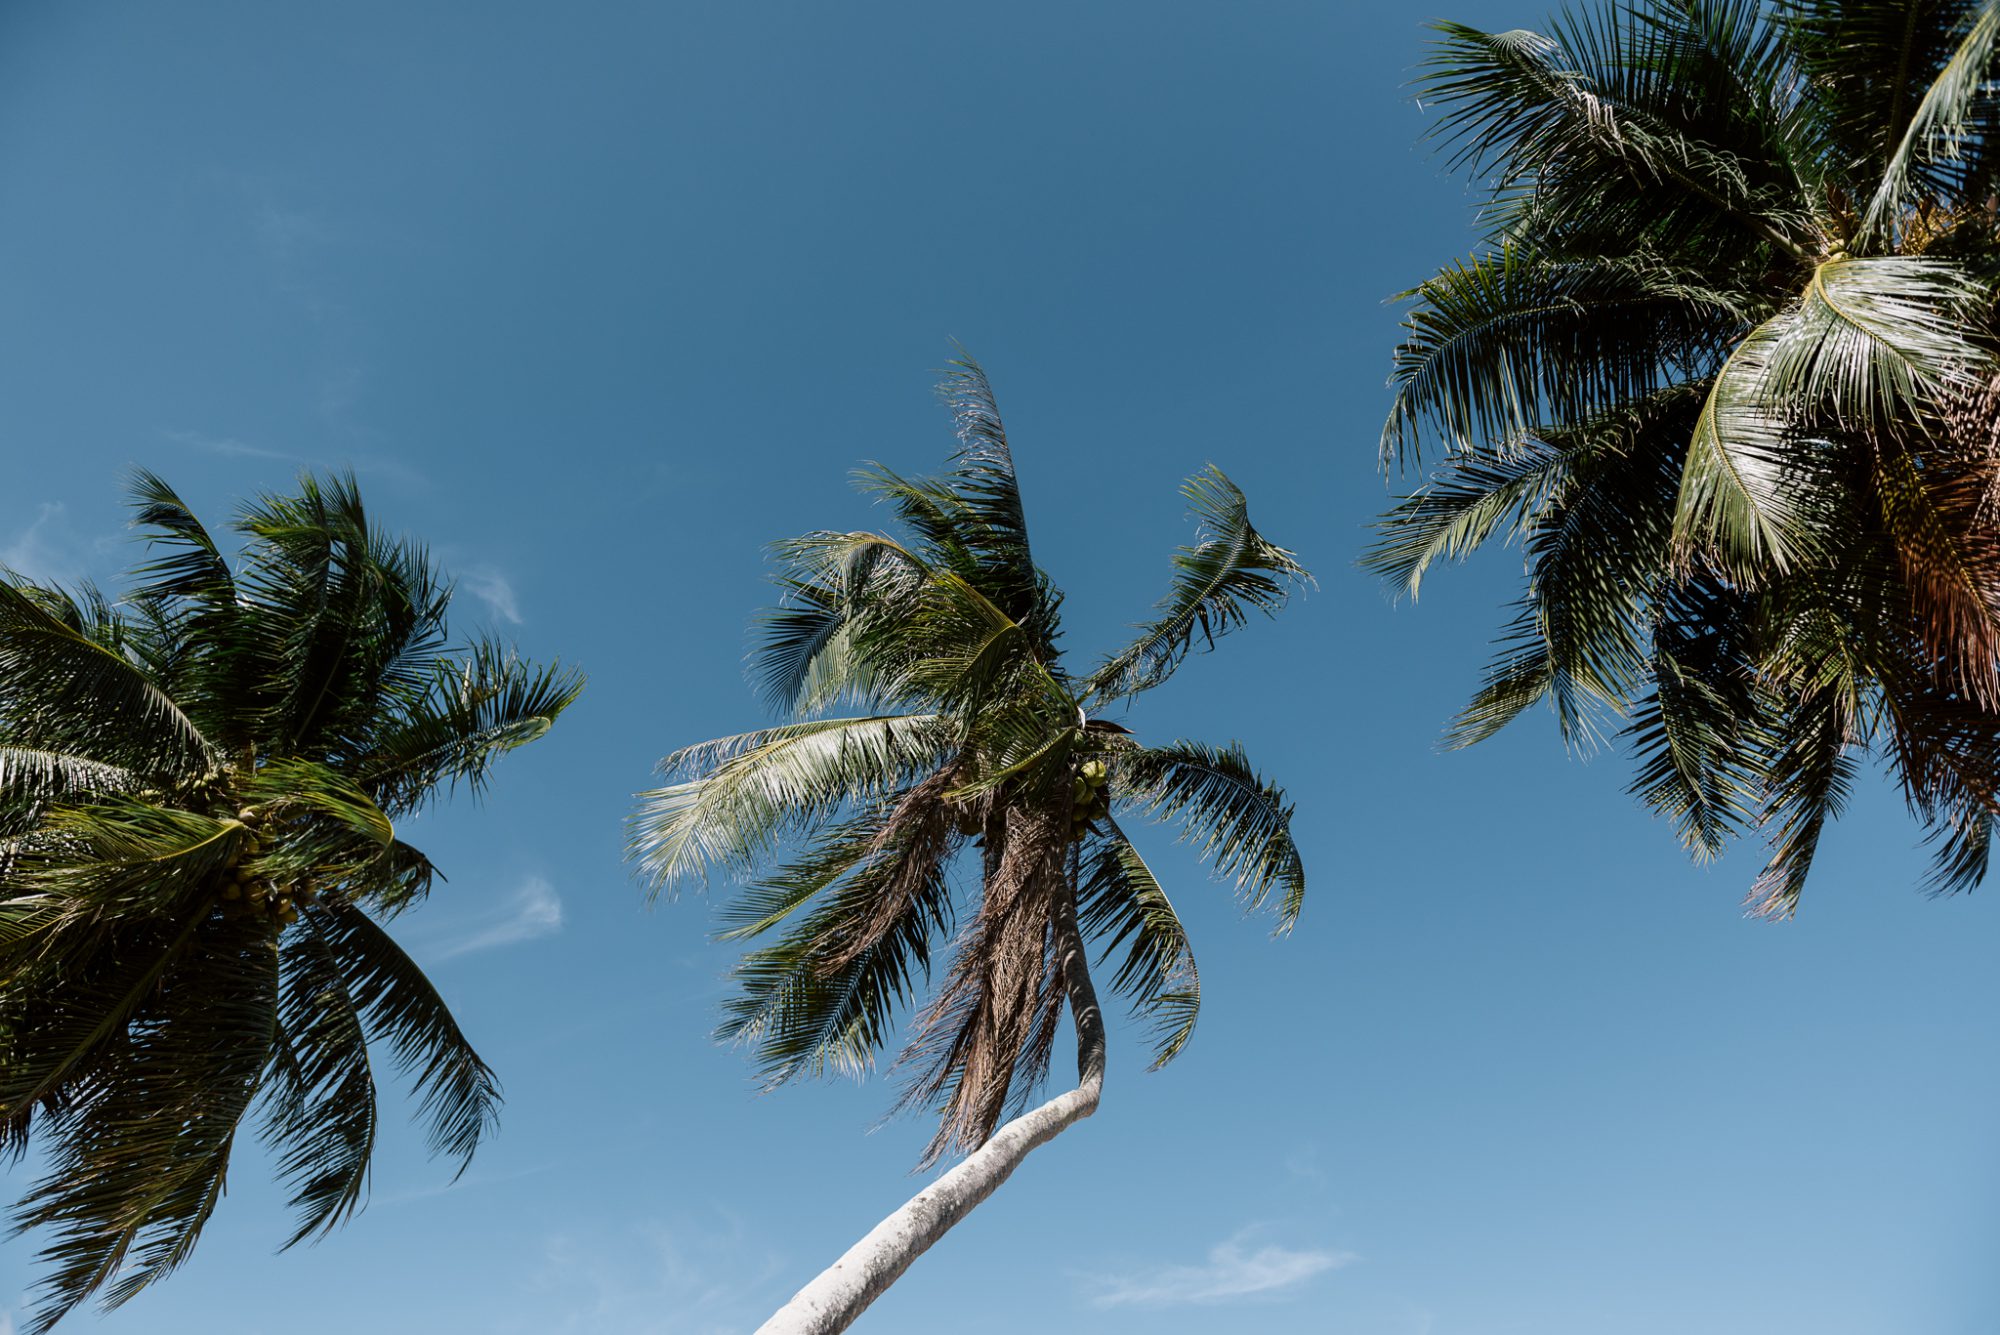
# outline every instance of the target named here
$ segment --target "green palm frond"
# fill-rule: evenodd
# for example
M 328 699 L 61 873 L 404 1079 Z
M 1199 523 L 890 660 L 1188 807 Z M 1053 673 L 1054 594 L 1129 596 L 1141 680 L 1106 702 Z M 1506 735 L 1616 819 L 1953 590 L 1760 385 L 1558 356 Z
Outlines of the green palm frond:
M 750 903 L 767 906 L 776 895 L 790 901 L 752 921 L 739 921 L 734 937 L 760 933 L 788 917 L 808 895 L 824 896 L 819 905 L 787 929 L 777 944 L 747 953 L 734 972 L 740 994 L 726 1004 L 718 1039 L 753 1048 L 766 1088 L 802 1077 L 864 1074 L 892 1033 L 894 1017 L 929 976 L 932 941 L 950 933 L 951 893 L 943 872 L 952 848 L 951 830 L 932 802 L 901 822 L 887 816 L 878 828 L 841 831 L 751 893 Z
M 175 782 L 203 772 L 212 765 L 210 744 L 191 719 L 133 663 L 46 611 L 27 588 L 0 580 L 0 696 L 7 700 L 5 733 L 11 745 L 58 751 Z
M 1192 1036 L 1200 1010 L 1200 977 L 1184 927 L 1150 867 L 1115 822 L 1107 819 L 1078 886 L 1078 920 L 1086 936 L 1101 942 L 1100 968 L 1123 946 L 1126 950 L 1110 980 L 1113 989 L 1131 998 L 1135 1012 L 1152 1023 L 1155 1042 L 1152 1069 L 1159 1069 L 1178 1056 Z
M 41 804 L 52 800 L 108 792 L 128 792 L 141 786 L 138 776 L 128 769 L 60 752 L 0 745 L 0 805 Z
M 1996 58 L 2000 58 L 2000 5 L 1989 2 L 1974 7 L 1972 20 L 1923 93 L 1882 173 L 1881 181 L 1861 221 L 1856 240 L 1861 247 L 1890 245 L 1920 173 L 1963 158 L 1984 146 L 1982 133 L 1992 128 L 1994 93 L 1992 83 Z
M 1685 280 L 1624 260 L 1543 258 L 1512 244 L 1497 253 L 1449 265 L 1404 298 L 1414 300 L 1390 378 L 1397 394 L 1382 436 L 1383 459 L 1415 463 L 1421 430 L 1428 421 L 1450 450 L 1465 451 L 1524 437 L 1538 424 L 1591 418 L 1668 384 L 1712 369 L 1716 347 L 1743 319 L 1726 295 L 1692 289 Z
M 1974 333 L 1973 312 L 1983 299 L 1983 281 L 1963 263 L 1919 257 L 1889 256 L 1831 260 L 1817 267 L 1797 311 L 1785 317 L 1757 390 L 1768 403 L 1797 403 L 1850 426 L 1871 427 L 1920 419 L 1948 394 L 1974 388 L 1992 371 L 1992 357 Z
M 897 715 L 867 718 L 818 720 L 766 729 L 683 749 L 666 758 L 659 767 L 667 775 L 690 773 L 698 777 L 638 794 L 640 805 L 631 822 L 628 849 L 654 894 L 718 864 L 742 869 L 784 835 L 851 802 L 882 796 L 918 772 L 936 768 L 954 739 L 951 722 L 937 715 Z
M 279 1031 L 269 1081 L 264 1136 L 276 1154 L 278 1175 L 294 1189 L 289 1203 L 300 1219 L 284 1248 L 327 1233 L 350 1217 L 364 1201 L 379 1118 L 377 1093 L 363 1020 L 327 936 L 310 914 L 307 928 L 295 933 L 283 955 Z
M 30 1187 L 15 1216 L 18 1228 L 45 1230 L 43 1297 L 24 1329 L 38 1335 L 100 1287 L 107 1305 L 116 1306 L 183 1263 L 221 1195 L 238 1123 L 256 1099 L 275 1022 L 276 954 L 266 943 L 234 935 L 202 942 L 165 975 L 148 1001 L 147 1041 L 109 1046 L 95 1064 L 92 1078 L 70 1102 L 46 1118 L 41 1132 L 49 1146 L 47 1173 Z
M 1085 697 L 1100 704 L 1128 697 L 1163 682 L 1198 643 L 1211 649 L 1216 639 L 1245 624 L 1253 610 L 1273 616 L 1289 596 L 1289 585 L 1309 583 L 1311 577 L 1290 551 L 1269 542 L 1250 523 L 1246 496 L 1212 464 L 1183 483 L 1182 492 L 1197 523 L 1197 544 L 1178 549 L 1173 559 L 1175 574 L 1169 593 L 1158 605 L 1159 616 L 1141 626 L 1137 639 L 1098 668 L 1085 683 Z
M 166 554 L 144 563 L 134 572 L 147 578 L 134 592 L 137 598 L 159 601 L 187 599 L 201 604 L 206 611 L 225 613 L 233 608 L 237 593 L 236 582 L 226 559 L 212 537 L 177 493 L 159 476 L 141 468 L 134 474 L 130 487 L 135 505 L 134 526 L 147 531 L 151 545 L 165 548 Z
M 1441 110 L 1432 135 L 1450 152 L 1452 164 L 1493 182 L 1496 229 L 1514 235 L 1535 231 L 1594 230 L 1601 235 L 1616 221 L 1664 235 L 1707 234 L 1762 241 L 1791 257 L 1801 256 L 1799 206 L 1787 180 L 1754 174 L 1760 155 L 1736 150 L 1765 143 L 1778 111 L 1767 88 L 1753 99 L 1733 99 L 1687 125 L 1688 102 L 1678 96 L 1689 58 L 1707 55 L 1702 41 L 1675 41 L 1673 11 L 1651 5 L 1643 18 L 1633 9 L 1596 23 L 1573 13 L 1548 36 L 1523 30 L 1492 34 L 1460 24 L 1443 23 L 1420 82 L 1420 100 Z M 1623 196 L 1593 186 L 1606 178 L 1628 181 Z M 1743 144 L 1747 127 L 1764 131 Z
M 1014 620 L 1034 627 L 1043 645 L 1054 643 L 1053 607 L 1043 596 L 1044 588 L 1032 556 L 1024 510 L 1007 437 L 987 375 L 975 360 L 961 352 L 939 386 L 939 393 L 951 413 L 960 445 L 946 479 L 957 504 L 958 521 L 953 527 L 953 539 L 965 547 L 1001 608 Z
M 371 1041 L 386 1043 L 412 1084 L 419 1103 L 419 1116 L 428 1120 L 427 1138 L 431 1152 L 456 1159 L 462 1174 L 479 1143 L 496 1125 L 501 1092 L 494 1074 L 473 1049 L 432 984 L 387 933 L 361 910 L 331 899 L 306 917 L 307 929 L 319 934 L 333 955 L 353 1005 L 366 1025 Z
M 1971 7 L 1960 0 L 1791 0 L 1778 14 L 1802 75 L 1808 81 L 1812 106 L 1829 139 L 1851 156 L 1854 172 L 1871 186 L 1888 175 L 1888 166 L 1926 98 L 1926 92 L 1953 52 L 1959 19 Z
M 1787 315 L 1768 322 L 1743 340 L 1711 383 L 1687 450 L 1675 523 L 1677 544 L 1684 564 L 1699 553 L 1748 583 L 1767 569 L 1781 573 L 1809 563 L 1819 542 L 1826 497 L 1824 468 L 1811 440 L 1800 440 L 1787 417 L 1774 413 L 1770 388 L 1779 345 L 1796 320 Z
M 1637 701 L 1626 731 L 1638 770 L 1629 791 L 1674 823 L 1684 845 L 1701 858 L 1719 856 L 1729 839 L 1755 820 L 1761 781 L 1757 766 L 1772 729 L 1767 700 L 1757 681 L 1752 611 L 1743 595 L 1720 587 L 1690 586 L 1674 590 L 1667 600 L 1667 612 L 1653 628 L 1652 689 Z
M 1826 824 L 1841 814 L 1851 789 L 1855 766 L 1851 755 L 1853 707 L 1838 691 L 1828 690 L 1803 699 L 1788 713 L 1784 740 L 1773 758 L 1768 785 L 1768 810 L 1761 821 L 1775 823 L 1770 859 L 1753 886 L 1747 901 L 1756 914 L 1784 918 L 1795 911 Z
M 1361 567 L 1384 579 L 1395 591 L 1417 598 L 1424 575 L 1439 560 L 1459 561 L 1484 544 L 1505 523 L 1510 538 L 1523 532 L 1532 516 L 1565 481 L 1573 456 L 1532 437 L 1526 437 L 1488 458 L 1477 455 L 1454 456 L 1444 470 L 1417 492 L 1402 498 L 1380 523 L 1378 541 L 1361 557 Z
M 1931 869 L 1924 886 L 1931 893 L 1941 895 L 1968 892 L 1982 883 L 1990 867 L 1997 815 L 1975 799 L 1933 822 L 1926 840 L 1933 848 Z
M 476 797 L 488 784 L 493 767 L 503 755 L 545 735 L 559 716 L 579 697 L 585 681 L 581 673 L 556 661 L 538 669 L 493 641 L 477 641 L 461 656 L 433 663 L 421 694 L 406 699 L 355 764 L 360 784 L 389 812 L 406 813 L 463 783 Z
M 1487 738 L 1531 706 L 1546 701 L 1553 706 L 1567 743 L 1584 751 L 1596 746 L 1604 716 L 1621 714 L 1632 689 L 1646 675 L 1646 602 L 1657 585 L 1671 531 L 1680 455 L 1697 403 L 1693 390 L 1675 386 L 1578 424 L 1549 428 L 1535 457 L 1563 465 L 1521 475 L 1538 486 L 1547 479 L 1533 509 L 1518 521 L 1524 540 L 1527 586 L 1481 688 L 1447 733 L 1447 745 L 1462 746 Z M 1450 482 L 1462 469 L 1456 467 L 1443 475 Z
M 1289 931 L 1296 923 L 1305 891 L 1304 867 L 1290 830 L 1293 808 L 1282 790 L 1257 774 L 1239 745 L 1220 748 L 1184 740 L 1162 747 L 1137 748 L 1119 755 L 1113 765 L 1113 792 L 1121 799 L 1134 803 L 1156 818 L 1181 823 L 1183 836 L 1219 876 L 1234 880 L 1252 908 L 1261 907 L 1273 892 L 1279 893 L 1279 932 Z

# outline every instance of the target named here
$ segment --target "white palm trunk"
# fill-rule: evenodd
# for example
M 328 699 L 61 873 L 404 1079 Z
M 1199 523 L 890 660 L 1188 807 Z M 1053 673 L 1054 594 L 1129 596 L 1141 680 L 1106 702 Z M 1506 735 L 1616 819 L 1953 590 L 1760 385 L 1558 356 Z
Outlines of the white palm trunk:
M 1006 1123 L 971 1155 L 893 1212 L 758 1328 L 756 1335 L 833 1335 L 843 1331 L 919 1257 L 1000 1186 L 1034 1150 L 1098 1109 L 1104 1079 L 1105 1035 L 1077 923 L 1072 887 L 1065 885 L 1055 894 L 1054 926 L 1062 954 L 1065 987 L 1077 1034 L 1079 1086 Z

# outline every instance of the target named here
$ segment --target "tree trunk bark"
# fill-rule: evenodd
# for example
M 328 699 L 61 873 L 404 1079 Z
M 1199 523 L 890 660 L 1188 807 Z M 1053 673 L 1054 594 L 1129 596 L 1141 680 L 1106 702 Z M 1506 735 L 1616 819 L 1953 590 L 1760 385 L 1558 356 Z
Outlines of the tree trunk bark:
M 1029 1153 L 1098 1109 L 1105 1067 L 1105 1032 L 1077 922 L 1074 884 L 1066 877 L 1054 896 L 1052 920 L 1078 1045 L 1079 1086 L 1004 1124 L 978 1149 L 895 1211 L 800 1291 L 757 1330 L 756 1335 L 836 1335 L 846 1328 L 922 1254 L 1011 1176 Z

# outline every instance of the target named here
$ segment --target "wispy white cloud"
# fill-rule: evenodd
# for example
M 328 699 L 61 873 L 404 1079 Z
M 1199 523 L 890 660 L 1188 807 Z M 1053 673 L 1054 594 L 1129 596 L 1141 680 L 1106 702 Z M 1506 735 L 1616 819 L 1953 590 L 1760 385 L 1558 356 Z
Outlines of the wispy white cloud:
M 16 1328 L 11 1311 L 0 1310 L 0 1335 L 16 1335 Z
M 466 591 L 486 604 L 493 614 L 512 624 L 522 624 L 522 618 L 514 589 L 506 577 L 492 566 L 474 566 L 461 576 L 460 583 Z
M 624 1229 L 554 1233 L 545 1240 L 541 1271 L 531 1274 L 522 1300 L 524 1328 L 567 1335 L 616 1330 L 632 1335 L 737 1335 L 751 1326 L 785 1295 L 771 1292 L 783 1262 L 740 1220 L 718 1211 L 717 1217 L 671 1224 L 652 1219 Z
M 1088 1285 L 1095 1290 L 1090 1299 L 1092 1307 L 1152 1307 L 1219 1303 L 1244 1298 L 1274 1295 L 1297 1288 L 1318 1275 L 1342 1267 L 1357 1259 L 1353 1253 L 1322 1249 L 1297 1250 L 1274 1244 L 1252 1247 L 1242 1232 L 1210 1249 L 1204 1264 L 1159 1266 L 1126 1273 L 1094 1277 Z
M 1294 1180 L 1314 1186 L 1325 1186 L 1328 1180 L 1319 1146 L 1313 1142 L 1305 1142 L 1288 1155 L 1283 1164 L 1285 1172 Z
M 557 933 L 563 924 L 562 902 L 550 882 L 539 876 L 531 876 L 515 891 L 502 918 L 471 926 L 437 952 L 437 959 L 445 960 L 472 953 L 516 944 Z
M 118 533 L 88 539 L 78 533 L 68 517 L 66 506 L 59 502 L 43 502 L 36 507 L 36 517 L 10 539 L 0 542 L 0 565 L 34 582 L 73 585 L 95 573 L 101 575 L 103 561 L 115 550 L 124 534 Z
M 258 458 L 278 460 L 297 460 L 295 456 L 226 436 L 216 436 L 189 430 L 168 430 L 163 433 L 168 441 L 208 453 L 229 458 Z
M 55 577 L 50 568 L 52 555 L 51 530 L 61 524 L 66 509 L 61 503 L 42 503 L 37 508 L 37 517 L 0 550 L 0 564 L 32 580 L 42 581 Z

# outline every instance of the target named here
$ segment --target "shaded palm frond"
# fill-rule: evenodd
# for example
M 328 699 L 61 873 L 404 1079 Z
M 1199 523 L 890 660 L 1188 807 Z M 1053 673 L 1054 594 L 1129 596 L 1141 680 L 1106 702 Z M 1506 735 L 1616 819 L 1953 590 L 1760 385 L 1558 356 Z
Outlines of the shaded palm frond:
M 1126 952 L 1111 977 L 1112 988 L 1131 999 L 1136 1014 L 1151 1022 L 1155 1039 L 1152 1069 L 1158 1070 L 1176 1057 L 1191 1038 L 1200 1013 L 1200 977 L 1186 930 L 1150 867 L 1115 822 L 1107 820 L 1078 881 L 1078 920 L 1084 936 L 1101 943 L 1098 964 L 1102 968 L 1122 946 Z
M 1784 717 L 1780 744 L 1771 758 L 1767 779 L 1766 810 L 1760 814 L 1759 824 L 1774 824 L 1770 859 L 1754 884 L 1746 901 L 1753 913 L 1768 917 L 1786 917 L 1795 911 L 1827 821 L 1838 818 L 1850 792 L 1855 768 L 1852 756 L 1854 703 L 1837 690 L 1825 690 L 1795 701 Z
M 585 683 L 581 673 L 556 661 L 538 669 L 492 641 L 475 642 L 461 657 L 435 663 L 421 695 L 402 703 L 353 764 L 360 784 L 389 812 L 406 813 L 463 783 L 476 797 L 488 783 L 493 767 L 503 755 L 543 736 L 580 694 Z
M 1303 864 L 1289 827 L 1294 810 L 1282 790 L 1256 773 L 1239 744 L 1221 748 L 1184 740 L 1162 747 L 1137 748 L 1116 757 L 1112 766 L 1112 790 L 1119 799 L 1133 803 L 1159 819 L 1180 823 L 1183 837 L 1219 876 L 1234 880 L 1252 908 L 1261 907 L 1273 892 L 1278 893 L 1279 933 L 1292 929 L 1302 908 L 1305 885 Z
M 1164 681 L 1196 645 L 1211 649 L 1217 638 L 1245 624 L 1252 610 L 1273 616 L 1289 595 L 1289 585 L 1310 582 L 1310 576 L 1290 552 L 1269 542 L 1251 525 L 1245 495 L 1217 468 L 1212 465 L 1183 483 L 1182 492 L 1198 525 L 1196 545 L 1178 549 L 1174 557 L 1175 575 L 1168 595 L 1157 605 L 1159 616 L 1141 626 L 1139 637 L 1096 669 L 1085 685 L 1085 698 L 1102 703 L 1134 695 Z
M 287 1248 L 327 1233 L 353 1215 L 364 1201 L 379 1118 L 377 1089 L 368 1052 L 366 1030 L 338 958 L 312 913 L 305 928 L 292 934 L 282 955 L 279 1033 L 268 1090 L 264 1137 L 276 1154 L 278 1176 L 294 1189 L 289 1205 L 298 1215 L 297 1227 L 283 1245 Z
M 50 750 L 141 772 L 159 781 L 178 782 L 206 772 L 212 765 L 212 747 L 191 719 L 134 663 L 46 610 L 29 587 L 0 581 L 0 697 L 7 701 L 5 731 L 11 745 Z
M 1696 290 L 1683 281 L 1625 260 L 1546 258 L 1510 245 L 1499 252 L 1448 266 L 1405 297 L 1415 300 L 1390 380 L 1397 394 L 1382 437 L 1382 458 L 1407 465 L 1418 461 L 1421 429 L 1428 421 L 1451 451 L 1488 452 L 1492 443 L 1527 437 L 1539 423 L 1587 420 L 1671 384 L 1712 373 L 1727 335 L 1739 328 L 1743 316 L 1725 295 Z
M 236 932 L 205 937 L 163 977 L 134 1022 L 134 1039 L 103 1050 L 86 1087 L 44 1122 L 49 1171 L 30 1187 L 15 1215 L 17 1228 L 45 1230 L 49 1240 L 40 1253 L 50 1269 L 39 1285 L 43 1298 L 24 1329 L 40 1335 L 77 1304 L 100 1290 L 109 1307 L 122 1303 L 184 1261 L 221 1195 L 239 1121 L 256 1098 L 275 1028 L 276 955 L 268 942 Z
M 479 1143 L 495 1127 L 500 1099 L 498 1080 L 466 1039 L 441 997 L 416 965 L 367 914 L 334 898 L 306 916 L 306 929 L 318 933 L 335 960 L 355 1010 L 361 1015 L 372 1042 L 386 1042 L 419 1099 L 419 1116 L 428 1121 L 427 1140 L 432 1153 L 455 1158 L 462 1174 Z
M 728 1003 L 718 1039 L 753 1047 L 766 1086 L 833 1072 L 857 1076 L 867 1071 L 892 1032 L 894 1016 L 929 976 L 932 940 L 949 931 L 952 909 L 945 869 L 956 841 L 950 810 L 939 799 L 950 778 L 940 774 L 907 790 L 879 820 L 855 824 L 820 841 L 800 860 L 752 889 L 730 935 L 748 937 L 780 924 L 815 896 L 821 901 L 788 929 L 776 945 L 748 953 L 735 971 L 740 994 Z
M 1652 689 L 1637 701 L 1625 733 L 1632 745 L 1637 771 L 1629 791 L 1674 823 L 1684 845 L 1699 857 L 1719 856 L 1729 839 L 1755 820 L 1762 779 L 1757 763 L 1772 734 L 1768 700 L 1758 684 L 1754 617 L 1745 597 L 1713 582 L 1694 582 L 1671 589 L 1653 630 Z

